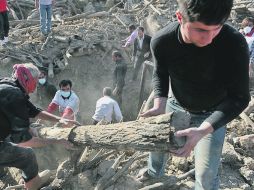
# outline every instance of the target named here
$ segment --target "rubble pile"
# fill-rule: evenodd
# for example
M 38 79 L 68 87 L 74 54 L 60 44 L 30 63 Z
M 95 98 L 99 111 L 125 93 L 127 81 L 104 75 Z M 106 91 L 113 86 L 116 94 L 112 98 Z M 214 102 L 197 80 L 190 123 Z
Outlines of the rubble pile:
M 174 14 L 177 8 L 175 0 L 143 0 L 123 1 L 109 0 L 105 1 L 81 0 L 62 0 L 56 1 L 53 10 L 52 32 L 46 37 L 42 36 L 40 32 L 38 10 L 34 9 L 34 0 L 28 0 L 18 1 L 10 0 L 10 22 L 11 28 L 9 37 L 11 42 L 4 48 L 0 50 L 0 64 L 5 67 L 15 62 L 30 62 L 47 71 L 50 78 L 57 78 L 57 74 L 73 71 L 72 75 L 78 79 L 83 74 L 79 68 L 91 66 L 89 70 L 96 79 L 101 77 L 93 74 L 96 70 L 105 69 L 105 74 L 110 71 L 107 64 L 112 50 L 116 49 L 121 50 L 121 40 L 128 36 L 127 28 L 129 24 L 143 25 L 150 35 L 169 23 L 176 20 Z M 178 158 L 170 155 L 166 172 L 167 176 L 159 181 L 150 181 L 144 184 L 134 179 L 139 170 L 147 166 L 147 153 L 131 151 L 122 151 L 102 149 L 94 149 L 87 147 L 77 150 L 65 150 L 61 147 L 53 145 L 46 148 L 36 150 L 37 158 L 41 169 L 52 169 L 52 181 L 44 190 L 56 189 L 73 190 L 88 189 L 105 190 L 166 189 L 194 189 L 194 177 L 193 173 L 194 165 L 193 156 L 186 158 Z M 250 190 L 254 188 L 254 115 L 251 109 L 228 124 L 220 171 L 221 184 L 219 189 Z M 235 27 L 239 27 L 243 18 L 254 14 L 254 1 L 244 1 L 236 0 L 229 20 Z M 0 189 L 7 189 L 7 185 L 17 185 L 21 177 L 20 171 L 13 169 L 9 169 L 6 176 L 0 178 Z M 80 63 L 73 65 L 73 59 L 82 59 L 89 56 L 89 63 Z M 122 51 L 126 60 L 130 61 L 129 51 Z M 94 109 L 86 105 L 87 110 Z M 81 84 L 90 82 L 84 80 Z M 91 77 L 87 71 L 86 75 Z

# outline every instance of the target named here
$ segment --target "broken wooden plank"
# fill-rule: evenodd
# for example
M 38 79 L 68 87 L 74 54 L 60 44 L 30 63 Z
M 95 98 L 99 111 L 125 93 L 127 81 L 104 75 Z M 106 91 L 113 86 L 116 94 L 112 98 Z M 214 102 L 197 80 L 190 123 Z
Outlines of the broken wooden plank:
M 67 139 L 74 144 L 78 146 L 89 146 L 93 148 L 100 148 L 122 150 L 120 151 L 129 150 L 150 151 L 154 151 L 169 152 L 170 149 L 175 149 L 183 146 L 185 142 L 185 138 L 178 138 L 174 136 L 175 131 L 188 128 L 190 124 L 190 116 L 183 112 L 173 112 L 165 114 L 159 116 L 146 118 L 141 118 L 137 121 L 125 122 L 114 124 L 90 126 L 82 126 L 71 129 L 55 128 L 43 128 L 38 131 L 41 137 L 59 137 Z

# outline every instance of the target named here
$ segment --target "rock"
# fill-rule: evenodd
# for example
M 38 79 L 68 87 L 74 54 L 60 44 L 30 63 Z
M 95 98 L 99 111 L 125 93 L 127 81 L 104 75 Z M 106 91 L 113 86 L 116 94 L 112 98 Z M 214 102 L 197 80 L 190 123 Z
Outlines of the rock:
M 106 160 L 102 162 L 98 167 L 98 174 L 101 176 L 103 176 L 109 168 L 113 165 L 114 161 L 115 160 Z
M 191 157 L 187 158 L 185 158 L 177 157 L 173 156 L 171 162 L 172 162 L 171 164 L 173 165 L 178 169 L 185 172 L 189 171 L 189 167 L 191 162 L 193 161 Z
M 90 190 L 94 189 L 94 187 L 91 178 L 92 180 L 92 171 L 90 170 L 84 172 L 74 176 L 69 180 L 69 184 L 64 186 L 64 189 L 78 190 L 85 189 Z
M 235 165 L 239 165 L 240 164 L 242 159 L 241 158 L 240 154 L 237 153 L 234 149 L 233 145 L 229 144 L 231 143 L 225 142 L 224 145 L 222 153 L 222 162 L 225 163 L 229 164 L 233 166 Z
M 226 165 L 222 165 L 221 169 L 220 170 L 220 189 L 227 190 L 231 189 L 238 190 L 251 190 L 251 189 L 250 185 L 246 183 L 238 171 L 239 170 L 232 169 L 230 166 Z
M 254 159 L 250 157 L 246 157 L 245 159 L 244 157 L 244 165 L 250 169 L 250 170 L 254 170 Z
M 253 186 L 254 186 L 254 179 L 253 181 L 254 177 L 254 171 L 249 169 L 249 168 L 245 166 L 241 168 L 240 167 L 240 172 L 243 177 L 244 177 L 247 182 Z

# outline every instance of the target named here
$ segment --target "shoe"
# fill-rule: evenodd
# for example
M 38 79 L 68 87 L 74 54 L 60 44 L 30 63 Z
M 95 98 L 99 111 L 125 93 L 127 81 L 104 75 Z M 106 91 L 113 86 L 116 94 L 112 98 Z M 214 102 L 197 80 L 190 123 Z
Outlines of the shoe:
M 4 37 L 4 41 L 3 39 L 4 43 L 5 43 L 9 42 L 8 37 Z

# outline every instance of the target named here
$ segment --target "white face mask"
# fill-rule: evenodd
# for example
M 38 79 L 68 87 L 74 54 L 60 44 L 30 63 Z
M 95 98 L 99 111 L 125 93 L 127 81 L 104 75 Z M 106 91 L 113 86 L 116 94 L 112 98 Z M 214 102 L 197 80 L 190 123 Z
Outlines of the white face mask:
M 46 82 L 46 78 L 42 78 L 38 80 L 39 84 L 44 85 Z
M 61 95 L 66 98 L 69 97 L 71 92 L 69 91 L 62 91 L 61 89 Z
M 252 27 L 248 26 L 244 28 L 243 27 L 244 34 L 249 34 L 247 33 L 251 32 Z

